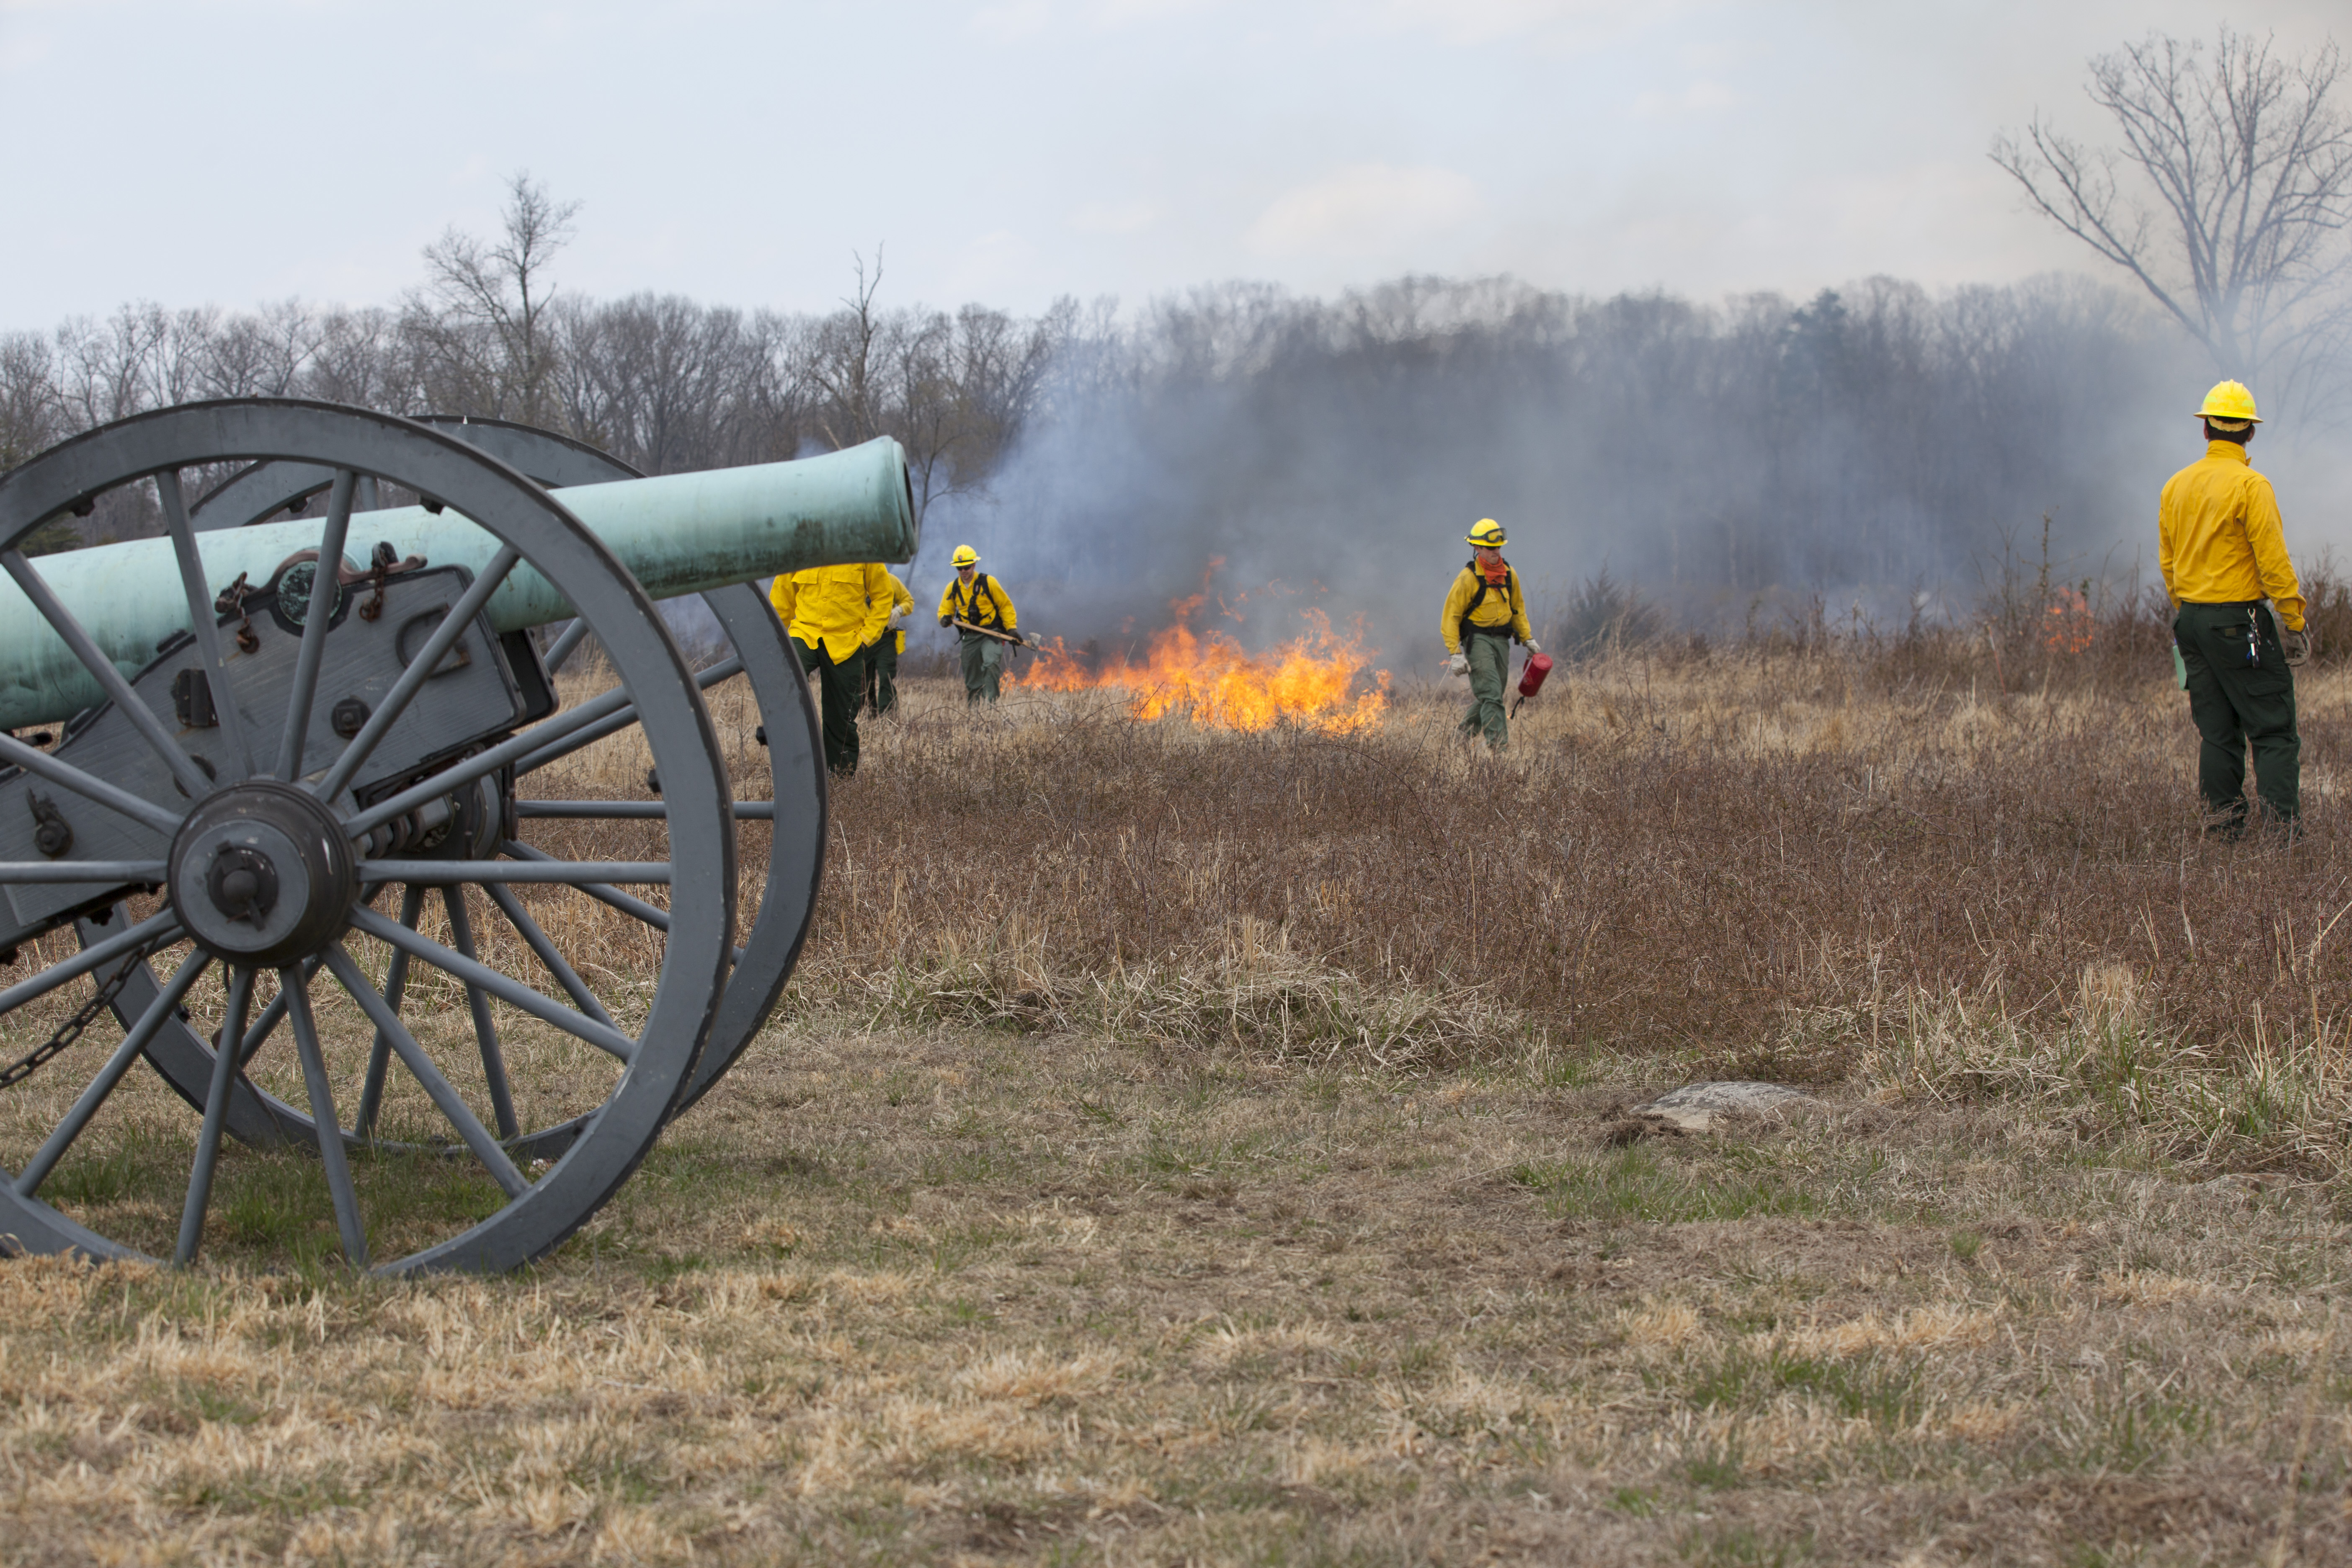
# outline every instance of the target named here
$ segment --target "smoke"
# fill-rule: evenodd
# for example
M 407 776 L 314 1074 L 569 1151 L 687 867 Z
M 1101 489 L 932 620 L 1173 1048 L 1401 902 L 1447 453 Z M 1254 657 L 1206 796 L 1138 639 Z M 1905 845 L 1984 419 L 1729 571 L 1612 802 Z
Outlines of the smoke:
M 1414 279 L 1325 301 L 1240 284 L 1200 290 L 1066 343 L 1043 404 L 983 492 L 946 498 L 930 511 L 915 587 L 936 595 L 954 544 L 973 542 L 1034 625 L 1073 642 L 1139 642 L 1219 562 L 1203 616 L 1254 645 L 1298 633 L 1298 607 L 1319 606 L 1343 626 L 1358 616 L 1390 668 L 1425 668 L 1438 654 L 1436 612 L 1472 521 L 1491 515 L 1507 524 L 1539 633 L 1598 573 L 1635 584 L 1682 626 L 1714 627 L 1793 613 L 1811 595 L 1879 620 L 1966 614 L 2007 533 L 2037 552 L 2045 511 L 2062 575 L 2121 582 L 2153 571 L 2153 500 L 2165 476 L 2200 452 L 2188 413 L 2210 379 L 2170 331 L 2126 296 L 2071 278 L 1937 294 L 1878 278 L 1800 303 L 1764 294 L 1706 307 L 1658 293 L 1589 300 L 1511 284 Z

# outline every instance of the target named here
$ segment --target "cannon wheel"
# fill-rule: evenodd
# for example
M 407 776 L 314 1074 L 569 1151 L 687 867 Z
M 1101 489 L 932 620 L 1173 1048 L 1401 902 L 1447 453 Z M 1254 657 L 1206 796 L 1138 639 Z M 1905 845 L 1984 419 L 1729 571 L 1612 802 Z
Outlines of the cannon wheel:
M 467 956 L 461 898 L 449 900 L 454 950 L 418 932 L 415 914 L 425 894 L 477 881 L 495 899 L 522 883 L 562 883 L 584 893 L 619 882 L 734 887 L 735 836 L 722 754 L 694 676 L 646 595 L 619 560 L 545 489 L 474 447 L 411 421 L 332 405 L 260 399 L 184 405 L 138 416 L 74 437 L 0 478 L 0 561 L 118 705 L 132 713 L 141 700 L 16 547 L 28 531 L 102 491 L 153 478 L 209 679 L 231 690 L 213 597 L 178 480 L 184 468 L 275 458 L 321 464 L 337 476 L 320 547 L 328 559 L 342 551 L 358 480 L 379 477 L 439 498 L 502 544 L 369 719 L 315 784 L 273 780 L 298 756 L 326 646 L 325 616 L 309 625 L 284 724 L 228 748 L 213 792 L 175 809 L 137 800 L 61 758 L 0 738 L 0 757 L 98 808 L 132 816 L 183 846 L 223 803 L 320 818 L 331 858 L 412 804 L 478 787 L 510 761 L 579 731 L 577 713 L 561 711 L 504 742 L 435 765 L 420 783 L 362 810 L 343 787 L 488 597 L 520 563 L 539 571 L 576 609 L 612 660 L 664 783 L 667 860 L 615 864 L 496 854 L 436 862 L 354 860 L 305 882 L 305 918 L 328 932 L 303 954 L 271 957 L 314 1125 L 343 1125 L 338 1103 L 357 1109 L 343 1138 L 315 1141 L 337 1234 L 354 1266 L 370 1262 L 369 1224 L 348 1145 L 367 1131 L 396 1056 L 421 1117 L 438 1117 L 488 1181 L 441 1235 L 381 1269 L 509 1268 L 543 1254 L 584 1223 L 635 1168 L 686 1089 L 717 1014 L 734 930 L 731 900 L 679 899 L 664 921 L 658 977 L 632 1032 L 554 950 L 541 953 L 563 994 L 551 995 Z M 75 1098 L 14 1175 L 0 1171 L 0 1234 L 27 1250 L 137 1258 L 141 1249 L 62 1214 L 39 1194 L 162 1025 L 197 1002 L 196 982 L 218 968 L 217 1028 L 195 1033 L 263 1047 L 247 1032 L 261 965 L 237 958 L 236 932 L 184 889 L 119 935 L 125 952 L 163 956 L 168 975 Z M 478 1069 L 444 1071 L 385 999 L 409 972 L 442 974 L 617 1061 L 590 1075 L 566 1065 L 561 1091 L 599 1099 L 558 1155 L 529 1159 L 487 1127 L 475 1105 L 487 1098 L 501 1124 L 511 1119 L 508 1060 L 486 1047 Z M 182 1199 L 174 1261 L 188 1262 L 202 1245 L 231 1090 L 255 1058 L 216 1057 Z M 312 994 L 331 1000 L 324 972 L 375 1035 L 357 1101 L 327 1061 Z M 87 949 L 0 991 L 0 1017 L 97 966 Z M 207 784 L 176 741 L 152 720 L 140 732 L 176 777 Z M 393 956 L 381 984 L 354 959 L 346 939 L 353 929 L 380 940 Z M 0 883 L 57 879 L 58 868 L 0 865 Z M 533 1048 L 532 1059 L 596 1061 L 560 1044 Z M 394 892 L 405 919 L 394 921 L 373 906 Z
M 710 1036 L 676 1109 L 682 1112 L 723 1075 L 764 1026 L 792 972 L 810 925 L 821 873 L 828 810 L 819 717 L 805 679 L 769 603 L 754 587 L 741 584 L 701 595 L 731 644 L 732 658 L 717 668 L 730 674 L 739 668 L 751 684 L 769 751 L 773 801 L 737 799 L 736 818 L 772 820 L 771 852 L 756 919 L 735 959 Z M 551 489 L 643 477 L 639 470 L 593 447 L 534 426 L 468 416 L 428 416 L 418 422 L 480 448 Z M 259 522 L 330 489 L 335 474 L 329 465 L 278 460 L 253 464 L 226 479 L 189 509 L 198 532 Z M 231 1135 L 250 1143 L 315 1142 L 315 1128 L 307 1113 L 241 1079 L 235 1083 L 226 1121 Z M 166 1019 L 146 1048 L 149 1060 L 193 1106 L 203 1107 L 215 1060 L 212 1043 L 174 1016 Z M 657 816 L 667 808 L 651 798 L 637 802 L 519 800 L 520 817 L 620 820 Z M 111 1006 L 125 1029 L 152 1003 L 163 983 L 142 963 L 127 975 Z M 509 1140 L 509 1149 L 524 1159 L 559 1152 L 578 1129 L 574 1121 Z M 541 768 L 605 732 L 601 724 L 538 760 Z M 86 947 L 124 928 L 84 921 L 78 927 Z M 634 918 L 659 921 L 666 914 L 630 898 L 614 905 Z M 551 674 L 580 642 L 575 634 L 557 640 L 547 657 Z M 259 1021 L 266 1034 L 283 1024 L 281 1008 Z M 472 1010 L 478 1028 L 495 1031 L 486 1007 Z

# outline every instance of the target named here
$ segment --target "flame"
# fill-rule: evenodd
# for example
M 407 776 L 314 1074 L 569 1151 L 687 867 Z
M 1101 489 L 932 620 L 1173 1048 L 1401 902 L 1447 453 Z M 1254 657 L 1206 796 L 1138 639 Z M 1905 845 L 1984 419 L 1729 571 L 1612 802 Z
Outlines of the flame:
M 2095 629 L 2091 609 L 2084 595 L 2071 587 L 2060 586 L 2046 609 L 2046 647 L 2055 653 L 2080 654 L 2091 645 Z
M 1197 632 L 1187 623 L 1208 597 L 1205 592 L 1171 604 L 1177 623 L 1155 634 L 1139 661 L 1114 653 L 1092 669 L 1054 638 L 1040 645 L 1046 655 L 1017 678 L 1024 688 L 1044 691 L 1108 690 L 1128 694 L 1136 717 L 1150 720 L 1179 713 L 1198 722 L 1246 731 L 1263 731 L 1283 721 L 1336 735 L 1360 731 L 1376 724 L 1389 702 L 1390 674 L 1370 670 L 1370 654 L 1362 645 L 1360 627 L 1343 637 L 1320 610 L 1302 609 L 1307 633 L 1264 652 L 1251 653 L 1223 631 Z M 1369 670 L 1370 689 L 1356 689 Z

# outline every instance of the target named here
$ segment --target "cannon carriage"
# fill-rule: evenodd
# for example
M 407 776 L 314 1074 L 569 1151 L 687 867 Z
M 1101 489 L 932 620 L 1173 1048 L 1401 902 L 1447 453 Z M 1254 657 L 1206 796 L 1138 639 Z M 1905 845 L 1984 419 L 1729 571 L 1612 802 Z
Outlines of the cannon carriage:
M 889 440 L 810 461 L 646 479 L 578 443 L 491 421 L 415 422 L 323 405 L 255 399 L 168 409 L 89 432 L 0 477 L 0 724 L 54 726 L 52 745 L 0 738 L 0 1019 L 55 1013 L 58 989 L 88 974 L 98 994 L 38 1048 L 49 1099 L 18 1123 L 0 1182 L 0 1236 L 28 1250 L 194 1258 L 201 1245 L 225 1140 L 314 1151 L 344 1254 L 372 1262 L 370 1174 L 394 1155 L 465 1168 L 477 1189 L 438 1235 L 402 1223 L 386 1269 L 510 1267 L 543 1253 L 584 1222 L 637 1164 L 667 1119 L 709 1088 L 764 1024 L 804 938 L 822 862 L 826 800 L 814 715 L 793 655 L 752 580 L 811 563 L 910 557 L 917 538 L 903 457 Z M 191 1107 L 175 1215 L 94 1228 L 41 1195 L 143 1055 Z M 36 527 L 116 486 L 153 482 L 166 536 L 29 560 L 16 547 Z M 740 675 L 749 682 L 773 782 L 732 779 L 701 692 Z M 699 593 L 730 645 L 714 666 L 690 668 L 653 600 Z M 646 763 L 641 790 L 550 795 L 598 746 Z M 737 931 L 736 822 L 764 823 L 765 872 L 750 929 Z M 659 956 L 650 986 L 602 951 L 616 917 Z M 561 700 L 558 677 L 593 637 L 610 689 Z M 70 1040 L 102 1005 L 123 1024 L 122 1042 L 102 1059 Z M 181 473 L 235 471 L 192 507 Z M 383 486 L 415 491 L 422 506 L 381 506 Z M 462 1006 L 419 1006 L 420 985 Z

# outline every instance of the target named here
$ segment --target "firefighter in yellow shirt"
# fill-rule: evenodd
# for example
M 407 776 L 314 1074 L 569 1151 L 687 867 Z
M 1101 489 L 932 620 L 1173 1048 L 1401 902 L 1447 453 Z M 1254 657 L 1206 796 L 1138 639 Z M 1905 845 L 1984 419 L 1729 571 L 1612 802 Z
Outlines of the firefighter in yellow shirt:
M 838 777 L 853 775 L 858 764 L 859 741 L 856 720 L 862 697 L 864 651 L 879 637 L 887 621 L 890 604 L 887 572 L 881 564 L 869 563 L 815 567 L 777 576 L 770 598 L 797 651 L 804 672 L 814 672 L 819 682 L 824 747 L 828 768 Z
M 968 706 L 984 700 L 992 705 L 998 700 L 1002 668 L 1007 647 L 1022 642 L 1013 604 L 1000 584 L 977 569 L 979 558 L 972 547 L 966 544 L 956 549 L 951 559 L 956 574 L 942 594 L 939 613 L 941 626 L 956 626 L 959 634 L 961 668 L 966 687 Z
M 1441 612 L 1441 636 L 1449 654 L 1451 673 L 1469 679 L 1474 699 L 1459 727 L 1464 736 L 1484 735 L 1490 749 L 1498 752 L 1507 746 L 1508 728 L 1504 700 L 1513 640 L 1524 643 L 1530 654 L 1541 651 L 1527 616 L 1521 583 L 1500 552 L 1507 539 L 1501 524 L 1486 518 L 1473 526 L 1465 541 L 1474 548 L 1474 557 L 1455 577 Z
M 914 602 L 906 585 L 886 568 L 884 574 L 889 591 L 889 607 L 883 634 L 866 652 L 864 675 L 865 707 L 879 717 L 896 707 L 895 675 L 906 645 L 905 623 L 910 618 Z
M 2205 457 L 2172 476 L 2160 493 L 2158 564 L 2166 590 L 2177 608 L 2173 630 L 2180 678 L 2200 740 L 2200 792 L 2214 819 L 2207 830 L 2232 839 L 2243 833 L 2250 809 L 2244 792 L 2247 752 L 2252 750 L 2259 798 L 2269 816 L 2290 829 L 2299 815 L 2299 742 L 2292 668 L 2306 662 L 2313 649 L 2298 581 L 2284 541 L 2282 517 L 2269 479 L 2251 468 L 2246 448 L 2260 420 L 2250 389 L 2232 380 L 2213 386 L 2199 411 L 2207 442 Z M 2275 619 L 2263 610 L 2265 598 L 2275 608 Z

